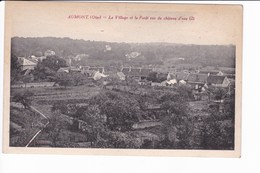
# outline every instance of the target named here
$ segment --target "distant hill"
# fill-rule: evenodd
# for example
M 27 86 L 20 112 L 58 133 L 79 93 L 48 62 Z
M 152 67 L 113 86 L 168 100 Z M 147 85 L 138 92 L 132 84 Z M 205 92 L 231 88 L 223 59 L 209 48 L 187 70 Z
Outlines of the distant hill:
M 131 65 L 147 65 L 162 64 L 166 62 L 183 63 L 196 64 L 204 66 L 212 66 L 235 67 L 235 45 L 191 45 L 168 43 L 121 43 L 97 41 L 88 41 L 80 39 L 62 38 L 48 37 L 34 38 L 12 37 L 11 44 L 12 54 L 19 56 L 42 55 L 47 50 L 51 50 L 55 51 L 57 55 L 63 58 L 66 58 L 80 54 L 88 54 L 88 62 L 130 64 Z M 141 54 L 138 57 L 130 59 L 126 56 L 133 52 L 137 52 Z M 87 62 L 82 61 L 83 64 Z M 176 61 L 181 60 L 183 61 Z

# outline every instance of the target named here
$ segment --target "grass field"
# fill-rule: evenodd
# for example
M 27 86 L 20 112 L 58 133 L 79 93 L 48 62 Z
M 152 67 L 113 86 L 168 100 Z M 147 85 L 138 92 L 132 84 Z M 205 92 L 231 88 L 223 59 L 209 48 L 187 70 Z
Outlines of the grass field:
M 96 86 L 94 87 L 89 87 L 84 85 L 82 86 L 76 86 L 64 88 L 56 87 L 48 87 L 30 88 L 26 89 L 34 93 L 33 99 L 33 103 L 34 102 L 42 104 L 52 104 L 56 101 L 64 101 L 71 100 L 71 102 L 80 102 L 83 100 L 88 99 L 93 96 L 99 93 L 101 89 L 100 88 Z M 21 89 L 17 88 L 19 89 L 12 89 L 12 95 L 15 95 L 15 93 L 20 92 L 25 89 Z

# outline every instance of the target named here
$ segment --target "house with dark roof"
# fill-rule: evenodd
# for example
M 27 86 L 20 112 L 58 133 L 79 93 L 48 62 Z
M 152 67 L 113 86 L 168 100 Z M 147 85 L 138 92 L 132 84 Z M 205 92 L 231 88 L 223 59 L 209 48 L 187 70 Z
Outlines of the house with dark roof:
M 228 77 L 228 79 L 235 79 L 235 75 L 236 71 L 235 68 L 227 67 L 220 67 L 220 68 L 224 75 Z
M 123 67 L 121 70 L 122 73 L 127 77 L 133 78 L 134 79 L 138 81 L 145 80 L 148 78 L 150 72 L 152 72 L 152 69 L 148 68 L 139 68 L 127 67 Z
M 71 67 L 62 67 L 56 71 L 59 73 L 61 72 L 70 73 L 82 73 L 82 71 L 79 67 L 73 66 L 69 66 Z
M 236 72 L 235 68 L 231 67 L 219 67 L 220 70 L 225 74 L 235 74 L 235 70 Z
M 210 77 L 209 75 L 207 79 L 207 83 L 209 86 L 220 87 L 229 87 L 230 83 L 229 79 L 225 76 L 210 75 Z
M 121 71 L 124 75 L 128 75 L 128 74 L 130 71 L 130 67 L 123 67 L 121 70 Z
M 83 71 L 93 71 L 98 72 L 103 74 L 105 70 L 104 71 L 104 67 L 100 67 L 86 66 L 80 66 L 79 69 Z
M 152 71 L 152 69 L 150 68 L 141 68 L 140 75 L 144 77 L 148 77 L 149 75 Z
M 182 80 L 185 81 L 188 79 L 189 73 L 181 72 L 177 72 L 175 73 L 169 73 L 167 77 L 168 80 L 174 79 L 178 82 Z
M 193 74 L 189 74 L 187 78 L 187 82 L 190 83 L 202 84 L 206 84 L 207 82 L 208 75 L 206 74 L 192 73 Z
M 199 90 L 203 89 L 203 88 L 207 82 L 208 75 L 206 74 L 192 73 L 188 75 L 186 82 L 190 85 L 195 89 Z
M 93 78 L 97 72 L 103 75 L 105 70 L 104 71 L 104 67 L 98 67 L 84 66 L 80 66 L 80 68 L 79 68 L 82 74 L 84 74 L 88 76 L 88 78 Z
M 104 67 L 89 67 L 89 69 L 87 70 L 94 71 L 104 74 Z
M 163 73 L 155 72 L 156 74 L 154 78 L 152 78 L 150 82 L 151 82 L 151 86 L 166 86 L 168 85 L 167 81 L 168 73 Z

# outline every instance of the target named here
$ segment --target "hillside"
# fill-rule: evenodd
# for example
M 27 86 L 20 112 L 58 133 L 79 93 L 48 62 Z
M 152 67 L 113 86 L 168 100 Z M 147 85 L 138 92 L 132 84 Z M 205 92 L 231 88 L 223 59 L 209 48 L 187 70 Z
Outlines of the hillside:
M 62 38 L 49 37 L 37 38 L 33 38 L 13 37 L 11 42 L 12 54 L 19 56 L 28 56 L 33 55 L 40 56 L 48 49 L 55 51 L 58 56 L 65 58 L 72 57 L 81 54 L 87 54 L 88 62 L 113 63 L 136 65 L 148 65 L 169 63 L 178 64 L 193 64 L 205 66 L 212 66 L 235 67 L 235 45 L 189 45 L 169 43 L 121 43 L 97 41 L 88 41 L 80 39 Z M 137 52 L 141 54 L 134 58 L 129 59 L 127 55 L 133 52 Z

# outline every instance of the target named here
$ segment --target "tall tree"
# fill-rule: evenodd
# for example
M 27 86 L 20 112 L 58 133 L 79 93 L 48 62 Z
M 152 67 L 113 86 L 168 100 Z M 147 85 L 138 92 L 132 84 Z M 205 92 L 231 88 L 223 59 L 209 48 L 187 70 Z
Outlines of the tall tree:
M 11 54 L 11 83 L 15 82 L 19 77 L 19 75 L 21 71 L 20 65 L 17 57 L 13 54 Z
M 107 91 L 107 92 L 102 93 L 92 98 L 91 97 L 90 103 L 98 105 L 101 114 L 105 115 L 107 118 L 107 123 L 106 123 L 110 129 L 117 129 L 119 130 L 128 129 L 134 124 L 132 123 L 138 122 L 138 113 L 140 109 L 139 104 L 139 102 L 133 97 L 129 97 L 129 95 L 127 94 L 120 94 L 116 92 Z
M 86 76 L 81 73 L 76 72 L 76 73 L 71 74 L 71 76 L 73 80 L 74 85 L 76 86 L 84 84 L 84 83 L 87 78 Z
M 14 95 L 13 100 L 13 101 L 18 102 L 20 102 L 24 107 L 26 109 L 30 107 L 32 101 L 32 97 L 34 94 L 33 92 L 26 90 L 27 91 L 20 92 Z
M 66 88 L 69 86 L 73 85 L 73 79 L 71 75 L 71 74 L 64 72 L 59 72 L 61 73 L 57 73 L 55 77 L 56 84 L 57 82 L 60 86 L 64 86 Z
M 57 147 L 63 145 L 64 145 L 64 141 L 62 144 L 58 143 L 62 141 L 62 131 L 66 129 L 67 124 L 63 119 L 62 121 L 61 112 L 57 109 L 52 109 L 52 115 L 53 116 L 49 117 L 49 122 L 48 126 L 44 129 L 52 143 L 53 148 L 54 147 Z
M 49 56 L 41 62 L 40 61 L 40 65 L 44 66 L 42 67 L 47 67 L 52 70 L 55 71 L 56 71 L 62 67 L 66 67 L 67 66 L 66 61 L 58 56 L 54 55 L 50 56 Z

